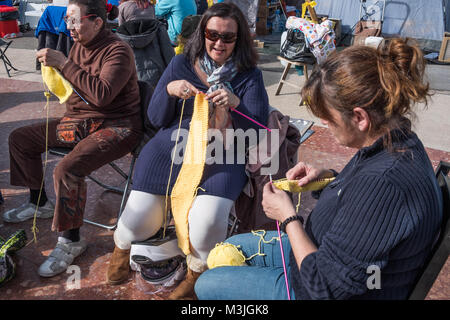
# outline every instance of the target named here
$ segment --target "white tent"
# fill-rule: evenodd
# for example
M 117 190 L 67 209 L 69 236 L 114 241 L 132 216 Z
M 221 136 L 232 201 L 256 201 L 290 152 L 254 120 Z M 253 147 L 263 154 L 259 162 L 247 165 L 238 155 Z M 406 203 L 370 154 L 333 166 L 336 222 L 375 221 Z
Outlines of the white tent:
M 343 34 L 350 32 L 352 28 L 360 18 L 360 11 L 361 1 L 367 9 L 362 12 L 367 14 L 365 18 L 376 20 L 380 20 L 383 15 L 383 4 L 385 1 L 384 12 L 384 18 L 382 26 L 382 34 L 390 36 L 397 35 L 404 37 L 409 37 L 417 39 L 423 47 L 435 50 L 439 50 L 442 39 L 445 31 L 450 31 L 450 0 L 389 0 L 383 1 L 369 0 L 316 0 L 317 4 L 315 9 L 318 14 L 326 15 L 332 18 L 341 19 Z

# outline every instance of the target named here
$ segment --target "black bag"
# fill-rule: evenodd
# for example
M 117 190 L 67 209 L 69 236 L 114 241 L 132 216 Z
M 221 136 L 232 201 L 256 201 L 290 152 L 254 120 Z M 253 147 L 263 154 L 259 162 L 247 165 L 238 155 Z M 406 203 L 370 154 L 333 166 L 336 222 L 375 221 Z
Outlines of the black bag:
M 305 37 L 303 33 L 299 29 L 293 28 L 287 29 L 287 35 L 285 40 L 282 45 L 280 50 L 280 54 L 282 57 L 292 61 L 303 62 L 309 64 L 314 64 L 316 60 L 314 56 L 311 52 L 306 43 Z

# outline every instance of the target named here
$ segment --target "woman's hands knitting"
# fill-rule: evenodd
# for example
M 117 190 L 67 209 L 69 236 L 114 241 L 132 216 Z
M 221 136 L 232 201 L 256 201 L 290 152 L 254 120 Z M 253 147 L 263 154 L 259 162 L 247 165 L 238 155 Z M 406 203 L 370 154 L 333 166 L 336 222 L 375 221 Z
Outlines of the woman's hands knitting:
M 47 48 L 45 48 L 40 50 L 36 53 L 36 57 L 38 61 L 44 64 L 44 66 L 48 66 L 57 68 L 58 70 L 62 70 L 68 59 L 62 52 L 55 50 Z
M 335 176 L 332 171 L 325 169 L 319 169 L 307 164 L 303 162 L 299 162 L 292 168 L 286 172 L 286 178 L 289 180 L 299 180 L 298 183 L 299 186 L 303 186 L 315 180 L 322 178 L 331 178 Z
M 263 198 L 262 203 L 263 209 L 265 213 L 268 218 L 282 222 L 289 217 L 296 215 L 295 209 L 293 205 L 292 200 L 286 192 L 275 187 L 272 182 L 268 182 L 264 187 L 263 192 Z
M 240 99 L 229 90 L 225 88 L 223 88 L 214 91 L 206 95 L 206 100 L 211 101 L 215 104 L 216 107 L 220 107 L 225 108 L 227 112 L 229 108 L 233 108 L 237 107 L 240 103 Z
M 169 83 L 166 88 L 168 94 L 171 96 L 177 97 L 183 99 L 187 99 L 199 93 L 200 91 L 196 88 L 189 82 L 185 80 L 176 80 Z

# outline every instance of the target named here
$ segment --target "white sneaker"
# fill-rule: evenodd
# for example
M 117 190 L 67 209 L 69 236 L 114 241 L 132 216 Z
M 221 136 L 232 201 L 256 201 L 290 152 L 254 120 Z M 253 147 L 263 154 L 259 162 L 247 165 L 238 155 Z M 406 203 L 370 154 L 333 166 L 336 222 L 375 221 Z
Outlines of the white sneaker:
M 16 223 L 25 221 L 29 219 L 33 218 L 36 211 L 36 205 L 31 203 L 27 203 L 19 207 L 6 211 L 3 215 L 3 221 L 12 223 Z M 38 218 L 49 218 L 53 217 L 55 208 L 53 204 L 48 199 L 44 206 L 39 206 L 36 214 Z
M 51 277 L 66 271 L 68 267 L 72 264 L 73 260 L 84 252 L 87 246 L 86 240 L 81 240 L 77 242 L 64 243 L 65 238 L 59 237 L 55 249 L 51 253 L 45 262 L 39 267 L 38 274 L 43 277 Z

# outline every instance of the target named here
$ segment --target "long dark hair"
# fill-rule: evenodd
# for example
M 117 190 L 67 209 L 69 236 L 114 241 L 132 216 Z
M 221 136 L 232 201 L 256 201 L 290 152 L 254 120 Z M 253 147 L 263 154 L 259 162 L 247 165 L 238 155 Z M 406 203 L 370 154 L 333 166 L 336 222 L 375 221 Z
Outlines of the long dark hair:
M 206 10 L 196 30 L 190 38 L 185 48 L 184 53 L 188 58 L 193 66 L 197 58 L 202 57 L 206 49 L 205 48 L 205 38 L 204 34 L 206 26 L 210 18 L 214 17 L 227 18 L 232 18 L 237 23 L 238 29 L 238 34 L 232 58 L 239 71 L 245 71 L 257 66 L 258 55 L 255 49 L 251 38 L 247 21 L 240 9 L 232 3 L 217 3 Z

